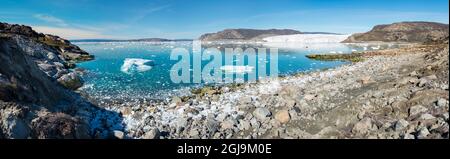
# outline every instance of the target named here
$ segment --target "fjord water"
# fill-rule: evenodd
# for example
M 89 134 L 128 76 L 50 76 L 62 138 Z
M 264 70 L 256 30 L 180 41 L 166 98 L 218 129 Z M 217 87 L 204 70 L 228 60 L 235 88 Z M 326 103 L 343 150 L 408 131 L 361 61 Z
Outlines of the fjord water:
M 162 43 L 148 42 L 80 42 L 75 44 L 79 46 L 86 51 L 95 56 L 95 60 L 78 64 L 78 67 L 86 69 L 86 73 L 83 76 L 86 85 L 80 90 L 85 92 L 95 99 L 163 99 L 173 95 L 178 95 L 187 93 L 193 87 L 198 87 L 203 84 L 191 83 L 173 83 L 170 77 L 171 67 L 179 61 L 171 60 L 170 55 L 173 48 L 186 48 L 192 56 L 192 42 L 186 42 L 166 42 Z M 300 72 L 336 67 L 348 63 L 341 61 L 317 61 L 306 58 L 305 55 L 315 53 L 348 53 L 353 51 L 366 49 L 371 46 L 349 45 L 336 43 L 316 44 L 296 44 L 273 43 L 269 44 L 247 45 L 245 44 L 224 46 L 219 44 L 207 46 L 218 48 L 230 47 L 253 48 L 278 48 L 278 75 L 287 75 Z M 269 59 L 262 61 L 258 56 L 257 63 L 269 63 Z M 209 62 L 207 61 L 202 61 L 202 67 Z M 381 47 L 394 47 L 390 45 Z M 151 65 L 146 63 L 151 61 Z

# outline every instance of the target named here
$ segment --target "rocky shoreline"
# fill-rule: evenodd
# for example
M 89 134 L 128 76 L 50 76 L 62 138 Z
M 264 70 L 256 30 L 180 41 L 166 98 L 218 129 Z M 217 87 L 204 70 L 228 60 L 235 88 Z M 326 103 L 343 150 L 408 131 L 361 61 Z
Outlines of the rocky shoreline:
M 120 112 L 125 126 L 125 132 L 117 132 L 121 138 L 165 139 L 182 138 L 220 138 L 227 139 L 232 138 L 245 139 L 268 138 L 298 139 L 321 138 L 358 138 L 399 139 L 448 138 L 449 95 L 448 90 L 449 73 L 448 68 L 448 39 L 446 44 L 436 45 L 417 45 L 405 48 L 364 52 L 364 61 L 324 71 L 310 73 L 287 77 L 255 84 L 246 84 L 230 87 L 208 87 L 204 89 L 195 91 L 196 95 L 188 97 L 174 97 L 170 100 L 157 102 L 147 101 L 138 101 L 134 103 L 121 103 L 107 106 L 108 110 Z
M 193 91 L 193 96 L 181 97 L 175 96 L 165 101 L 154 101 L 138 100 L 131 102 L 94 103 L 75 91 L 84 84 L 78 74 L 83 70 L 75 69 L 75 62 L 94 59 L 93 57 L 68 41 L 55 36 L 36 33 L 30 27 L 0 23 L 0 102 L 0 138 L 55 138 L 59 139 L 76 138 L 134 138 L 138 139 L 211 138 L 237 138 L 241 139 L 274 138 L 293 139 L 326 138 L 358 138 L 401 139 L 449 138 L 448 129 L 449 106 L 448 33 L 445 39 L 433 38 L 429 45 L 417 45 L 396 49 L 362 52 L 354 63 L 332 69 L 246 84 L 216 87 L 207 87 Z
M 96 114 L 100 113 L 118 117 L 117 113 L 105 110 L 94 105 L 74 91 L 83 85 L 83 81 L 79 75 L 80 69 L 75 69 L 75 63 L 79 61 L 84 61 L 93 59 L 93 57 L 68 41 L 56 36 L 43 34 L 35 32 L 31 27 L 20 25 L 0 23 L 0 134 L 0 138 L 17 139 L 37 138 L 40 139 L 52 138 L 61 139 L 77 139 L 92 138 L 96 136 L 106 138 L 110 133 L 111 125 L 107 130 L 103 125 L 97 124 L 92 124 L 98 120 Z M 115 129 L 121 129 L 121 123 L 120 118 L 117 118 Z M 97 130 L 101 128 L 102 132 L 98 133 Z M 108 116 L 108 120 L 115 119 Z

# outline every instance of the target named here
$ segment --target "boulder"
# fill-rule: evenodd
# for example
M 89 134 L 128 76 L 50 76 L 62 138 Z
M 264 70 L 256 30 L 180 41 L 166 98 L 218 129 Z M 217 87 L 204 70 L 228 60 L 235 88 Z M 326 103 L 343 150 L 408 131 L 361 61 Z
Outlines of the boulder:
M 409 116 L 414 116 L 419 114 L 422 113 L 426 112 L 428 109 L 421 105 L 414 105 L 416 106 L 412 106 L 409 110 Z
M 429 134 L 430 136 L 430 134 L 429 130 L 425 127 L 423 127 L 419 129 L 417 133 L 417 138 L 419 139 L 423 139 L 427 137 Z
M 144 138 L 145 139 L 159 139 L 160 135 L 160 132 L 158 128 L 151 128 L 150 130 L 145 133 Z
M 373 130 L 374 130 L 373 127 L 372 119 L 368 118 L 365 118 L 355 124 L 352 129 L 352 133 L 359 134 L 366 134 Z
M 266 108 L 256 108 L 253 113 L 254 116 L 258 119 L 262 121 L 266 120 L 266 118 L 271 116 L 271 112 Z
M 281 110 L 277 112 L 274 117 L 275 117 L 275 119 L 281 123 L 288 123 L 290 119 L 290 116 L 288 111 L 286 110 Z
M 112 132 L 112 137 L 116 139 L 124 139 L 125 135 L 123 131 L 115 130 L 113 131 Z
M 25 139 L 29 137 L 31 132 L 30 126 L 27 123 L 25 119 L 24 121 L 25 116 L 23 116 L 27 113 L 27 109 L 19 108 L 22 106 L 18 106 L 16 107 L 11 107 L 3 109 L 0 109 L 0 129 L 3 133 L 3 136 L 7 138 L 14 139 Z
M 76 118 L 63 113 L 49 113 L 33 120 L 31 125 L 32 125 L 33 136 L 40 139 L 86 139 L 91 138 L 89 134 L 88 125 L 80 120 Z
M 59 83 L 67 88 L 74 90 L 75 90 L 83 86 L 83 82 L 84 83 L 80 76 L 76 73 L 74 72 L 72 72 L 65 75 L 64 75 L 58 79 L 58 81 Z
M 409 124 L 409 122 L 403 119 L 401 119 L 396 122 L 394 127 L 395 131 L 400 131 L 406 128 Z
M 439 107 L 443 107 L 446 106 L 448 101 L 447 100 L 443 98 L 439 98 L 437 102 L 436 101 L 436 105 Z

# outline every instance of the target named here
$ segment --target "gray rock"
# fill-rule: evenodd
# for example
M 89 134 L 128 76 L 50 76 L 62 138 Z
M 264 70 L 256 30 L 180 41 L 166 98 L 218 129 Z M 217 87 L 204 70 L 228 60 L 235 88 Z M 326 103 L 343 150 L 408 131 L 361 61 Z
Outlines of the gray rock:
M 419 81 L 418 85 L 419 87 L 423 87 L 430 82 L 429 81 L 427 78 L 421 78 Z
M 449 119 L 449 115 L 450 114 L 447 113 L 443 114 L 443 116 L 444 120 L 448 121 Z
M 230 129 L 234 128 L 235 123 L 234 120 L 227 120 L 221 123 L 221 128 L 225 130 L 226 129 Z
M 436 105 L 439 107 L 443 107 L 446 106 L 447 102 L 447 100 L 443 98 L 439 98 L 437 102 L 436 101 Z
M 114 130 L 112 133 L 112 136 L 117 139 L 124 139 L 125 135 L 124 132 L 118 130 Z
M 64 64 L 63 64 L 60 62 L 55 62 L 53 63 L 56 67 L 60 68 L 64 68 Z
M 262 121 L 266 120 L 268 116 L 269 117 L 271 116 L 271 112 L 266 108 L 256 108 L 253 113 L 254 116 L 258 119 Z
M 173 96 L 171 102 L 177 104 L 178 104 L 182 102 L 182 99 L 181 98 L 177 96 Z
M 150 131 L 152 128 L 151 126 L 147 125 L 145 125 L 142 129 L 145 133 Z M 149 124 L 150 122 L 149 123 L 148 118 L 147 118 L 145 119 L 144 119 L 146 124 Z
M 2 137 L 13 139 L 25 139 L 30 135 L 31 131 L 30 127 L 27 123 L 23 118 L 25 117 L 20 114 L 24 114 L 24 113 L 23 109 L 17 107 L 13 108 L 0 109 L 0 129 L 3 129 L 3 135 Z
M 431 75 L 424 77 L 429 80 L 434 80 L 438 79 L 436 75 Z
M 145 133 L 144 138 L 145 139 L 159 139 L 160 137 L 160 132 L 158 128 L 151 128 L 150 130 Z
M 400 131 L 406 128 L 409 124 L 409 122 L 403 119 L 398 120 L 395 124 L 395 128 L 394 126 L 395 131 Z
M 296 105 L 296 101 L 292 99 L 285 99 L 285 103 L 286 105 L 285 106 L 289 108 L 292 107 L 294 107 Z
M 409 116 L 411 116 L 418 115 L 418 114 L 426 112 L 428 109 L 421 105 L 414 105 L 416 106 L 412 106 L 409 110 Z
M 83 85 L 83 81 L 82 80 L 77 73 L 73 72 L 71 73 L 67 73 L 69 74 L 64 75 L 58 79 L 58 82 L 67 88 L 74 90 L 78 89 L 79 88 Z
M 53 54 L 55 53 L 50 52 L 47 54 L 47 58 L 50 60 L 56 60 L 57 59 L 57 55 Z
M 365 111 L 364 110 L 362 111 L 357 114 L 357 118 L 361 120 L 363 119 L 365 115 Z
M 416 73 L 418 72 L 414 71 L 409 74 L 409 75 L 414 77 L 419 75 Z
M 51 65 L 46 63 L 42 63 L 37 65 L 39 66 L 39 67 L 42 71 L 47 72 L 51 71 L 56 73 L 56 67 L 53 65 Z
M 303 96 L 303 99 L 308 101 L 313 100 L 316 96 L 311 94 L 307 94 Z
M 70 72 L 66 69 L 57 69 L 56 75 L 55 73 L 52 77 L 56 79 L 60 78 L 65 75 L 69 73 Z
M 415 136 L 411 134 L 405 134 L 403 137 L 403 139 L 415 139 Z
M 216 117 L 217 122 L 218 121 L 225 121 L 225 120 L 228 116 L 228 114 L 224 113 L 220 114 Z
M 365 118 L 360 121 L 356 123 L 352 129 L 352 133 L 361 134 L 366 134 L 371 131 L 373 130 L 373 128 L 372 119 L 368 118 Z
M 191 129 L 189 132 L 189 136 L 192 138 L 200 138 L 199 134 L 200 136 L 200 134 L 198 130 L 196 129 Z
M 241 97 L 239 101 L 240 104 L 250 104 L 252 102 L 252 98 L 249 96 L 243 96 L 245 97 Z
M 383 91 L 377 91 L 371 96 L 374 98 L 379 98 L 383 97 L 384 93 Z
M 218 129 L 218 123 L 213 119 L 207 119 L 206 121 L 206 125 L 208 130 L 210 133 L 211 134 L 215 133 Z
M 249 130 L 251 125 L 250 124 L 249 122 L 244 120 L 240 120 L 239 122 L 239 126 L 240 130 Z
M 423 139 L 427 137 L 430 133 L 428 129 L 425 127 L 423 127 L 419 129 L 417 134 L 417 138 L 419 139 Z
M 212 101 L 217 101 L 221 98 L 217 95 L 213 95 L 211 98 Z
M 188 119 L 183 117 L 181 117 L 177 119 L 176 125 L 178 129 L 181 129 L 186 127 L 188 123 Z
M 252 127 L 252 128 L 256 129 L 260 128 L 260 122 L 258 121 L 254 118 L 250 121 L 250 123 Z
M 432 115 L 427 113 L 428 114 L 422 114 L 420 117 L 421 120 L 429 120 L 434 119 L 436 118 Z

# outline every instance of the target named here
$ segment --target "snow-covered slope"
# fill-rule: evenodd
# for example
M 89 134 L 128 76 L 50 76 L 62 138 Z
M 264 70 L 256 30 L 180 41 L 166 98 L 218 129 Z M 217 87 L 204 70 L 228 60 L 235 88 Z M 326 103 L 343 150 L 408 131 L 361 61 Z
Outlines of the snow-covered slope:
M 267 42 L 289 42 L 308 43 L 338 43 L 346 39 L 351 35 L 342 35 L 322 34 L 296 34 L 294 35 L 290 35 L 274 36 L 265 38 L 263 39 Z

